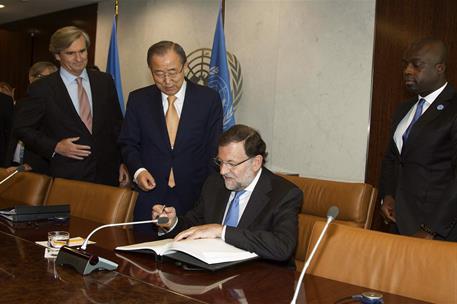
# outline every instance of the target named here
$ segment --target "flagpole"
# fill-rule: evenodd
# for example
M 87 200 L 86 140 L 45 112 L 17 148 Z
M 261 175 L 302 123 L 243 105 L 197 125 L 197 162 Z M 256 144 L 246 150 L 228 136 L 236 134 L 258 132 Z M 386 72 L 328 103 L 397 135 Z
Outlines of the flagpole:
M 119 6 L 119 0 L 115 0 L 115 11 L 116 25 L 118 22 Z
M 222 25 L 224 29 L 225 27 L 225 0 L 222 0 L 221 6 L 223 7 L 221 7 L 222 13 Z

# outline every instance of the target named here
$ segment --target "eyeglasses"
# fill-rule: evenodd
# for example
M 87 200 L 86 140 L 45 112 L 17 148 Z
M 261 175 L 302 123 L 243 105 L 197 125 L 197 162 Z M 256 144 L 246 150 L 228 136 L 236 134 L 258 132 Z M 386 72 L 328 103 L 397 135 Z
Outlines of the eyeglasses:
M 184 66 L 183 64 L 181 68 L 179 71 L 175 70 L 171 70 L 166 72 L 160 71 L 154 71 L 152 72 L 154 76 L 155 77 L 160 79 L 163 80 L 167 77 L 170 79 L 175 79 L 183 70 Z
M 253 158 L 254 157 L 250 157 L 240 162 L 236 163 L 234 163 L 223 161 L 218 158 L 214 158 L 214 162 L 218 167 L 222 167 L 224 165 L 228 166 L 230 170 L 240 165 Z

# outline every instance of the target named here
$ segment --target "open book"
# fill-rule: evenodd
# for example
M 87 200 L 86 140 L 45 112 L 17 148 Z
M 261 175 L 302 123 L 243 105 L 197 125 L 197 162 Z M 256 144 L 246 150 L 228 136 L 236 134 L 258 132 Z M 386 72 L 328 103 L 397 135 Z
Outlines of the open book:
M 116 250 L 127 251 L 139 251 L 150 250 L 159 256 L 167 256 L 180 261 L 186 263 L 208 269 L 214 270 L 244 261 L 258 257 L 256 254 L 238 248 L 228 244 L 220 239 L 203 239 L 174 241 L 173 239 L 166 239 L 164 240 L 142 243 L 126 246 L 117 247 Z M 202 262 L 196 263 L 195 258 Z

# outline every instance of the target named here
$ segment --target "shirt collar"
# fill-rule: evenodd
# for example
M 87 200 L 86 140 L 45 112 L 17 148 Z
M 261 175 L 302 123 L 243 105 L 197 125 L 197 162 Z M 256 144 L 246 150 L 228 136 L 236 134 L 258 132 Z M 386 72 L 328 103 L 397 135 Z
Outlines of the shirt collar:
M 80 77 L 84 80 L 88 81 L 89 80 L 87 71 L 85 68 L 79 76 L 76 76 L 67 71 L 65 68 L 60 67 L 60 71 L 59 71 L 62 78 L 67 83 L 69 83 L 73 81 L 78 77 Z
M 187 84 L 186 80 L 184 80 L 182 85 L 178 92 L 174 95 L 177 99 L 177 101 L 183 101 L 185 97 L 185 95 Z M 167 100 L 168 95 L 167 95 L 162 92 L 161 91 L 162 100 Z
M 254 189 L 260 177 L 262 170 L 262 168 L 260 168 L 260 169 L 257 173 L 255 177 L 251 182 L 244 190 L 248 192 L 252 192 Z
M 448 83 L 447 81 L 444 85 L 431 93 L 424 97 L 423 97 L 419 95 L 419 100 L 423 98 L 424 99 L 426 100 L 426 103 L 431 104 L 434 102 L 439 95 L 444 89 Z

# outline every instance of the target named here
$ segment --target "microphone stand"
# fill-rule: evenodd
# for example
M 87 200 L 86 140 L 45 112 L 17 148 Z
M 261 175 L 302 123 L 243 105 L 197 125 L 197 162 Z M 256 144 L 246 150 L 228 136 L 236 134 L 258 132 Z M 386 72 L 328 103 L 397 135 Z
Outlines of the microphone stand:
M 154 220 L 150 220 L 133 222 L 120 223 L 106 224 L 98 227 L 91 232 L 84 241 L 81 247 L 82 250 L 86 250 L 90 237 L 96 232 L 104 228 L 119 226 L 130 225 L 142 224 L 151 223 L 155 223 L 159 220 L 155 219 L 152 219 Z
M 291 304 L 296 304 L 297 299 L 299 291 L 303 281 L 304 276 L 309 265 L 322 239 L 326 232 L 329 225 L 336 217 L 339 211 L 338 207 L 332 206 L 334 207 L 330 207 L 329 211 L 327 213 L 327 221 L 314 247 L 303 268 L 297 284 Z
M 17 167 L 15 171 L 14 171 L 9 175 L 7 177 L 0 181 L 0 185 L 7 181 L 8 180 L 12 177 L 19 172 L 21 172 L 25 171 L 25 169 L 24 165 L 21 165 Z

